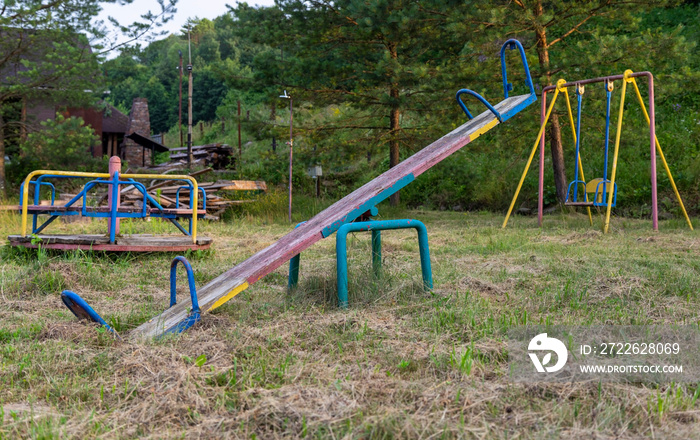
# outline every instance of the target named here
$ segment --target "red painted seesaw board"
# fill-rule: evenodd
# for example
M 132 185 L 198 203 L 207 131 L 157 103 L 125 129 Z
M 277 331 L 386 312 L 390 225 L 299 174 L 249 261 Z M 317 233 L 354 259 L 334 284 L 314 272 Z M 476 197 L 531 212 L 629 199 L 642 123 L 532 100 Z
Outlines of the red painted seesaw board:
M 401 188 L 427 170 L 498 124 L 498 120 L 493 113 L 487 110 L 479 115 L 361 187 L 320 213 L 276 242 L 227 271 L 198 290 L 198 300 L 202 312 L 210 311 L 221 305 L 313 244 L 333 232 L 344 223 L 350 222 Z M 160 315 L 141 325 L 129 334 L 130 339 L 158 337 L 165 330 L 180 322 L 187 317 L 191 304 L 189 300 L 183 300 Z M 521 95 L 507 98 L 494 107 L 501 115 L 524 103 L 532 95 Z

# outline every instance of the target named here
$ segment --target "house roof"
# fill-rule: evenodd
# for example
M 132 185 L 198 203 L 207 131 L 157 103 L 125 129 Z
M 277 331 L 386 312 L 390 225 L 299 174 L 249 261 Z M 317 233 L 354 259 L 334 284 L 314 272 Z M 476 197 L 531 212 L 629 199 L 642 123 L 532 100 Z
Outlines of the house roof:
M 122 134 L 126 133 L 129 120 L 128 116 L 127 116 L 122 113 L 115 107 L 109 104 L 106 104 L 106 108 L 103 114 L 102 129 L 102 133 L 117 133 Z
M 154 141 L 151 139 L 143 136 L 135 132 L 134 132 L 126 136 L 126 137 L 131 139 L 138 144 L 146 148 L 153 149 L 158 152 L 166 152 L 170 150 L 163 145 Z

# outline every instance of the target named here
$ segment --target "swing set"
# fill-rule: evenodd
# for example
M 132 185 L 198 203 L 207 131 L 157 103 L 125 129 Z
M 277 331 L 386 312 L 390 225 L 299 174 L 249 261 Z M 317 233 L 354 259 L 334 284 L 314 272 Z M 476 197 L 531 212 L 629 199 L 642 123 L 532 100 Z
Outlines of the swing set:
M 568 188 L 565 206 L 586 207 L 590 223 L 593 224 L 591 207 L 606 208 L 603 232 L 608 233 L 611 210 L 616 204 L 618 191 L 616 176 L 626 91 L 628 84 L 632 84 L 649 128 L 650 138 L 652 216 L 653 230 L 658 232 L 658 214 L 656 157 L 658 153 L 689 228 L 693 228 L 655 132 L 655 114 L 653 77 L 650 72 L 633 72 L 627 69 L 623 74 L 571 82 L 560 79 L 556 85 L 545 87 L 542 94 L 541 117 L 541 126 L 534 145 L 503 223 L 502 228 L 506 227 L 528 171 L 538 148 L 540 152 L 538 206 L 538 225 L 542 227 L 543 213 L 544 166 L 544 131 L 559 93 L 564 93 L 575 149 L 575 175 Z M 603 83 L 606 94 L 606 109 L 603 176 L 586 181 L 580 154 L 580 131 L 582 112 L 582 104 L 586 84 Z M 610 176 L 608 179 L 611 101 L 615 83 L 618 79 L 622 81 L 619 112 L 617 123 Z M 648 112 L 636 81 L 638 77 L 648 77 Z M 567 87 L 575 87 L 577 100 L 577 116 L 575 124 Z M 550 91 L 554 91 L 554 95 L 548 109 L 546 105 L 546 94 Z

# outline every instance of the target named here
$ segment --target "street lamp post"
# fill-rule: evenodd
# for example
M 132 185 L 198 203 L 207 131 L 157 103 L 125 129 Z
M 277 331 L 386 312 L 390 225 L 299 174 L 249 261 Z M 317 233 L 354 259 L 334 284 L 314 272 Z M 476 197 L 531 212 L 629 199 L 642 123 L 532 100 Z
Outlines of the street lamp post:
M 289 187 L 288 202 L 289 200 L 288 209 L 288 218 L 290 223 L 292 220 L 292 193 L 293 159 L 293 100 L 291 96 L 287 94 L 287 90 L 284 90 L 284 94 L 279 96 L 280 98 L 289 99 L 290 105 L 290 129 L 289 152 Z
M 180 148 L 184 147 L 183 146 L 183 135 L 181 126 L 182 124 L 182 91 L 183 69 L 183 55 L 181 50 L 178 50 L 179 58 L 179 100 L 178 123 L 178 128 L 180 144 Z
M 190 30 L 188 26 L 188 63 L 187 67 L 188 73 L 188 123 L 187 146 L 187 160 L 188 168 L 192 167 L 193 158 L 192 149 L 192 106 L 193 84 L 193 68 L 191 58 L 191 41 Z

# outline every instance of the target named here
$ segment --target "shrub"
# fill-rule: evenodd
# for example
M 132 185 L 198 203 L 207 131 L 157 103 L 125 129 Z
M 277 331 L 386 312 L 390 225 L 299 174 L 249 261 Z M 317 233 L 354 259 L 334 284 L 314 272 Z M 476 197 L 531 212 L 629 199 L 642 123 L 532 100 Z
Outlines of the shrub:
M 105 160 L 93 158 L 89 151 L 91 146 L 99 142 L 91 127 L 84 125 L 83 118 L 67 117 L 57 112 L 55 120 L 48 120 L 41 123 L 44 129 L 28 135 L 27 140 L 19 146 L 26 159 L 38 168 L 77 171 L 104 171 L 106 167 Z

